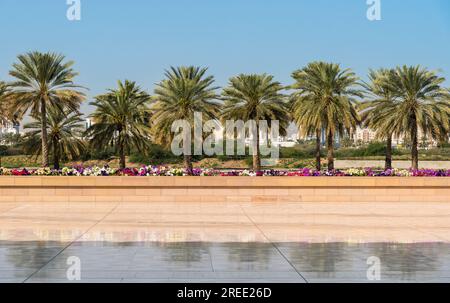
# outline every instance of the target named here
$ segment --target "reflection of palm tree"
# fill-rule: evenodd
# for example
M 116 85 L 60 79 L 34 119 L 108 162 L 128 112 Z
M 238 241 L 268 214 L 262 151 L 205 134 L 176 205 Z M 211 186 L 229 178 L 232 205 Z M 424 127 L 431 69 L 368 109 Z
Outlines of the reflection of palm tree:
M 209 256 L 209 250 L 207 245 L 203 243 L 198 243 L 195 242 L 191 243 L 159 243 L 158 247 L 164 250 L 165 255 L 170 262 L 187 264 L 189 266 L 193 263 L 197 263 L 201 261 L 207 255 Z
M 369 245 L 370 254 L 380 258 L 382 267 L 382 272 L 400 272 L 402 280 L 410 280 L 422 271 L 427 271 L 429 272 L 438 270 L 440 267 L 441 259 L 439 253 L 447 251 L 441 247 L 444 244 L 404 244 L 385 243 L 379 244 Z
M 61 251 L 64 245 L 63 243 L 59 246 L 45 242 L 25 242 L 21 243 L 6 243 L 7 251 L 7 260 L 14 266 L 15 274 L 17 278 L 28 278 L 20 275 L 24 273 L 19 270 L 26 269 L 38 269 L 44 266 L 44 265 Z
M 272 244 L 262 243 L 228 243 L 222 246 L 228 250 L 228 260 L 233 263 L 238 265 L 240 270 L 244 266 L 248 267 L 250 265 L 252 270 L 267 270 L 269 266 L 271 260 L 271 256 L 274 252 L 274 248 Z
M 297 268 L 297 270 L 304 271 L 313 271 L 325 275 L 336 272 L 340 263 L 345 261 L 345 249 L 348 245 L 344 243 L 304 243 L 299 245 L 299 247 L 291 250 L 290 258 Z

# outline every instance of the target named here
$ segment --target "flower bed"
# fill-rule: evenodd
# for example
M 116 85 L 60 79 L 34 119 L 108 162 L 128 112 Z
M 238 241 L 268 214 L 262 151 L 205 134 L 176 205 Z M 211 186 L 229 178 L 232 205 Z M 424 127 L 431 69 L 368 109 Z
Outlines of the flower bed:
M 369 168 L 363 169 L 354 169 L 327 171 L 318 171 L 306 168 L 295 170 L 267 170 L 256 172 L 248 170 L 230 171 L 224 171 L 209 169 L 193 169 L 190 173 L 185 169 L 160 166 L 144 166 L 140 168 L 115 169 L 108 167 L 65 167 L 59 170 L 47 168 L 33 169 L 12 169 L 0 168 L 0 176 L 137 176 L 215 176 L 225 176 L 229 177 L 248 176 L 252 177 L 275 176 L 298 177 L 353 177 L 357 176 L 366 177 L 450 177 L 450 170 L 405 170 L 395 169 L 384 171 L 380 171 Z

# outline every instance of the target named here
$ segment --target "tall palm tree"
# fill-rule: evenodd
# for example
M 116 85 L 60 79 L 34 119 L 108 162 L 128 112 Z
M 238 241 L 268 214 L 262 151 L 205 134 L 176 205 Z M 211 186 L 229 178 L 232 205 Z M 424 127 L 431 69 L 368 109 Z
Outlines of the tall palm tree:
M 391 123 L 385 129 L 399 136 L 407 133 L 412 145 L 411 151 L 412 161 L 412 169 L 419 169 L 418 136 L 420 130 L 424 136 L 439 140 L 448 135 L 450 126 L 449 116 L 450 114 L 450 92 L 441 86 L 446 80 L 435 73 L 419 66 L 404 66 L 402 67 L 397 67 L 393 75 L 389 80 L 389 87 L 393 92 L 395 99 L 391 104 L 386 104 L 386 108 L 381 114 L 380 120 L 388 119 Z M 385 117 L 389 115 L 394 116 L 390 118 Z
M 49 107 L 54 107 L 62 111 L 67 108 L 73 111 L 77 110 L 85 97 L 84 93 L 80 91 L 80 86 L 74 84 L 74 79 L 78 74 L 72 69 L 73 61 L 64 62 L 65 58 L 64 56 L 52 53 L 31 52 L 24 55 L 18 55 L 18 63 L 14 63 L 10 75 L 16 79 L 11 85 L 13 92 L 12 110 L 17 117 L 22 118 L 25 113 L 30 109 L 33 116 L 41 115 L 42 149 L 42 166 L 47 167 L 49 163 L 48 137 L 47 130 L 47 111 Z
M 0 126 L 3 122 L 4 123 L 10 119 L 10 105 L 9 101 L 10 101 L 8 97 L 10 96 L 10 89 L 8 85 L 4 82 L 0 81 Z
M 342 70 L 338 64 L 327 63 L 323 62 L 312 62 L 302 69 L 296 71 L 291 75 L 297 82 L 290 87 L 297 90 L 293 98 L 298 100 L 293 104 L 293 111 L 298 124 L 306 128 L 306 132 L 314 131 L 318 137 L 320 130 L 324 130 L 327 136 L 328 164 L 328 170 L 334 170 L 334 144 L 336 134 L 343 135 L 354 130 L 359 122 L 359 116 L 355 107 L 356 102 L 355 97 L 363 97 L 362 92 L 355 87 L 358 83 L 358 77 L 349 69 Z
M 365 127 L 371 128 L 376 131 L 379 138 L 386 140 L 386 149 L 385 170 L 392 169 L 392 147 L 393 133 L 390 127 L 396 118 L 396 116 L 387 111 L 389 105 L 393 103 L 395 98 L 394 93 L 391 87 L 391 80 L 395 72 L 394 70 L 384 69 L 378 70 L 370 70 L 368 77 L 370 81 L 363 84 L 368 94 L 370 99 L 366 102 L 361 103 L 359 107 L 361 111 L 360 114 Z
M 273 76 L 265 74 L 259 75 L 254 74 L 248 75 L 242 74 L 229 79 L 229 86 L 223 89 L 223 99 L 225 103 L 223 110 L 223 119 L 228 120 L 233 119 L 247 121 L 252 120 L 256 122 L 256 138 L 253 138 L 256 147 L 253 151 L 253 168 L 256 172 L 261 170 L 260 148 L 260 120 L 267 120 L 270 127 L 270 121 L 275 120 L 280 121 L 280 125 L 282 129 L 286 129 L 289 120 L 286 108 L 285 96 L 280 93 L 284 88 L 280 83 L 275 81 Z
M 9 114 L 8 115 L 9 106 L 7 103 L 7 98 L 9 91 L 7 84 L 1 81 L 0 82 L 0 127 L 3 123 L 7 122 Z M 2 136 L 0 137 L 0 144 L 3 140 Z M 2 163 L 1 158 L 1 154 L 0 157 L 0 168 Z
M 322 121 L 322 117 L 319 115 L 314 115 L 315 111 L 315 100 L 308 95 L 302 96 L 302 94 L 293 93 L 291 97 L 290 103 L 290 107 L 293 117 L 294 121 L 299 128 L 302 135 L 305 136 L 314 136 L 316 141 L 315 142 L 315 146 L 316 170 L 320 171 L 322 169 L 321 160 L 322 159 L 321 148 L 322 141 L 321 140 L 323 124 Z
M 207 69 L 198 67 L 188 66 L 190 67 L 171 67 L 165 74 L 166 79 L 162 80 L 157 86 L 155 90 L 155 103 L 152 109 L 154 114 L 153 119 L 152 133 L 155 139 L 159 143 L 168 146 L 173 139 L 172 126 L 175 121 L 182 120 L 188 121 L 193 128 L 194 124 L 194 113 L 202 113 L 205 118 L 212 119 L 216 119 L 218 112 L 217 96 L 216 91 L 219 87 L 213 87 L 214 80 L 214 76 L 206 76 Z M 188 172 L 192 172 L 192 156 L 184 154 L 184 165 Z
M 81 155 L 86 146 L 82 138 L 84 127 L 84 121 L 82 117 L 82 114 L 76 111 L 66 110 L 62 113 L 58 108 L 50 107 L 47 113 L 47 126 L 48 142 L 53 158 L 54 169 L 60 169 L 60 159 L 70 158 L 73 159 Z M 34 154 L 37 156 L 41 154 L 42 145 L 41 143 L 42 139 L 41 124 L 42 126 L 41 115 L 34 116 L 35 121 L 24 126 L 24 130 L 28 130 L 25 138 L 25 151 L 29 154 Z
M 148 145 L 149 141 L 149 130 L 147 118 L 149 111 L 148 105 L 151 97 L 145 92 L 134 82 L 126 80 L 125 82 L 118 81 L 118 89 L 112 89 L 107 93 L 96 97 L 90 104 L 96 108 L 91 117 L 94 123 L 86 132 L 85 136 L 89 138 L 93 147 L 101 149 L 109 145 L 113 145 L 116 149 L 119 155 L 120 161 L 120 169 L 126 168 L 126 155 L 135 147 L 139 152 L 145 153 L 145 149 Z

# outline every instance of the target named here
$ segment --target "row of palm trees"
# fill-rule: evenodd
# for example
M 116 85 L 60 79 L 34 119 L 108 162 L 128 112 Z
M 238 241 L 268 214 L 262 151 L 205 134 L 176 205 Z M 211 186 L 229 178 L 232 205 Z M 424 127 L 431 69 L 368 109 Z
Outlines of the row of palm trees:
M 321 134 L 325 131 L 329 171 L 334 169 L 334 144 L 336 135 L 350 134 L 359 124 L 375 129 L 379 138 L 386 141 L 386 170 L 392 167 L 392 136 L 408 136 L 412 143 L 412 169 L 418 169 L 418 131 L 436 140 L 447 141 L 450 129 L 450 91 L 443 86 L 445 79 L 434 72 L 418 66 L 408 66 L 370 71 L 368 82 L 363 82 L 349 69 L 342 69 L 338 64 L 314 62 L 293 73 L 294 84 L 286 87 L 269 75 L 241 74 L 230 79 L 228 85 L 219 96 L 212 76 L 207 75 L 207 69 L 196 67 L 173 67 L 166 71 L 164 80 L 157 84 L 152 97 L 132 81 L 119 82 L 118 87 L 98 96 L 90 103 L 95 109 L 91 117 L 95 124 L 83 133 L 83 121 L 79 109 L 86 97 L 84 88 L 73 83 L 77 73 L 72 69 L 73 61 L 66 62 L 64 56 L 51 53 L 32 52 L 19 56 L 10 73 L 15 80 L 10 83 L 0 83 L 0 117 L 11 119 L 22 119 L 28 111 L 36 121 L 25 126 L 30 140 L 29 149 L 42 155 L 42 163 L 45 168 L 49 165 L 49 150 L 53 156 L 54 167 L 58 168 L 60 159 L 64 156 L 79 154 L 86 144 L 80 138 L 88 138 L 94 148 L 115 147 L 119 156 L 121 169 L 125 167 L 125 158 L 132 148 L 145 153 L 150 142 L 168 146 L 173 141 L 172 124 L 178 120 L 188 120 L 193 126 L 194 112 L 201 112 L 207 119 L 233 120 L 279 120 L 282 130 L 286 129 L 290 121 L 295 121 L 305 135 L 316 137 L 316 167 L 321 170 Z M 258 143 L 253 159 L 253 170 L 262 169 Z M 184 155 L 185 168 L 192 169 L 191 157 Z

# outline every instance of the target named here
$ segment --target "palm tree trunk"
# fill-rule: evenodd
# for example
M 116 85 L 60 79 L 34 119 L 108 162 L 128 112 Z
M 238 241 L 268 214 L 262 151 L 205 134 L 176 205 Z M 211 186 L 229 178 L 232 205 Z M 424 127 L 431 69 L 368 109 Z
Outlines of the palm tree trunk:
M 418 136 L 417 123 L 414 123 L 414 125 L 411 131 L 412 148 L 411 152 L 412 160 L 412 169 L 414 170 L 418 170 L 419 166 L 419 161 L 418 142 Z
M 328 170 L 330 171 L 334 170 L 334 135 L 332 131 L 331 130 L 328 134 L 327 139 L 327 148 Z
M 125 169 L 126 167 L 126 159 L 124 147 L 122 143 L 120 143 L 119 151 L 120 163 L 120 169 Z
M 44 167 L 48 167 L 49 165 L 49 159 L 48 144 L 47 123 L 47 119 L 46 117 L 47 113 L 46 104 L 45 100 L 41 100 L 41 122 L 42 142 L 42 166 Z
M 316 167 L 317 171 L 320 171 L 321 169 L 321 130 L 317 130 L 316 135 Z
M 118 129 L 118 135 L 117 142 L 119 149 L 119 165 L 122 170 L 126 168 L 126 162 L 125 149 L 124 142 L 122 136 L 123 129 L 124 128 L 120 127 Z
M 260 150 L 260 145 L 259 126 L 259 121 L 257 121 L 256 124 L 256 138 L 254 138 L 256 147 L 256 151 L 253 151 L 253 170 L 257 172 L 257 171 L 261 171 L 261 167 Z
M 184 155 L 184 164 L 185 168 L 190 176 L 191 173 L 192 175 L 193 167 L 192 163 L 192 159 L 191 155 Z
M 53 163 L 55 171 L 60 169 L 59 156 L 59 148 L 57 140 L 54 140 L 53 145 Z
M 392 135 L 390 135 L 387 140 L 386 154 L 385 165 L 385 170 L 391 170 L 392 168 Z

